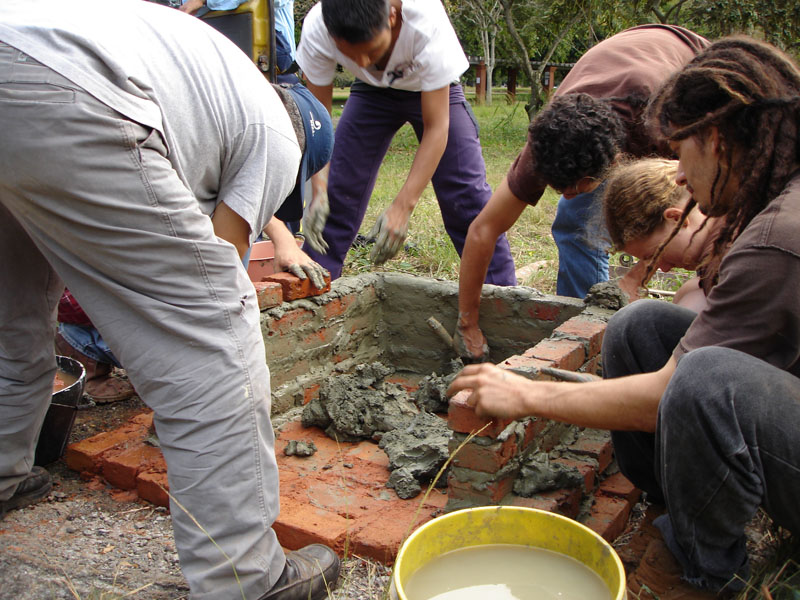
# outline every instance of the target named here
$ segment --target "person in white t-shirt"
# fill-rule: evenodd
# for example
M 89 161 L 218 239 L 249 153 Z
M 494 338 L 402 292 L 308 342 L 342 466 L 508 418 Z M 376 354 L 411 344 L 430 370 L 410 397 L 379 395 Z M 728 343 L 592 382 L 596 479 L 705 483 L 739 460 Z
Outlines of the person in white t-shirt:
M 439 0 L 327 0 L 312 7 L 304 21 L 297 57 L 309 89 L 330 110 L 332 106 L 333 81 L 338 63 L 357 76 L 336 129 L 334 150 L 328 175 L 324 170 L 313 179 L 314 196 L 304 215 L 305 249 L 312 258 L 330 271 L 332 278 L 340 277 L 345 256 L 361 225 L 379 169 L 393 136 L 407 121 L 411 124 L 420 142 L 411 169 L 399 193 L 377 221 L 370 235 L 376 241 L 370 256 L 376 265 L 390 259 L 403 247 L 411 215 L 429 181 L 433 184 L 447 232 L 460 255 L 470 224 L 491 196 L 480 146 L 477 123 L 457 81 L 469 65 L 444 8 Z M 485 282 L 501 285 L 516 284 L 513 260 L 505 234 L 498 237 Z

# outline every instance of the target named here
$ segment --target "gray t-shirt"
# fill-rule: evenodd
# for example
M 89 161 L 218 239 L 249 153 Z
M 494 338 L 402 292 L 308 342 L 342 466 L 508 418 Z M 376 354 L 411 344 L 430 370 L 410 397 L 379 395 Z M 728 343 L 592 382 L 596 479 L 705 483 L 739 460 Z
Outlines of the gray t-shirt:
M 111 108 L 134 121 L 159 130 L 169 150 L 168 157 L 182 181 L 194 193 L 204 214 L 210 215 L 222 200 L 250 224 L 252 242 L 295 185 L 301 153 L 294 130 L 281 100 L 251 60 L 229 40 L 198 19 L 173 9 L 140 0 L 72 0 L 63 3 L 44 0 L 1 0 L 0 5 L 0 40 L 18 49 L 62 75 Z
M 735 241 L 721 262 L 718 282 L 709 292 L 707 308 L 700 312 L 675 350 L 674 356 L 678 361 L 686 353 L 694 349 L 707 346 L 720 346 L 739 350 L 800 377 L 800 257 L 800 177 L 798 173 L 789 183 L 784 191 L 754 218 Z

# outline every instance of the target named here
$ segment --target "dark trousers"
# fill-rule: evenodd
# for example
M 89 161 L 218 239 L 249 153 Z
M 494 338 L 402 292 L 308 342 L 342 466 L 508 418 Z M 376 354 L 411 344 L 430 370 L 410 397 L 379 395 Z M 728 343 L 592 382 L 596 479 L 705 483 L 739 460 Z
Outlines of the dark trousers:
M 800 530 L 797 501 L 800 496 L 800 378 L 752 356 L 729 348 L 711 346 L 694 350 L 682 356 L 662 397 L 655 434 L 636 432 L 612 432 L 614 448 L 621 471 L 637 486 L 647 491 L 652 499 L 666 504 L 668 514 L 655 520 L 672 552 L 683 566 L 685 578 L 696 587 L 717 591 L 726 586 L 733 590 L 741 589 L 749 571 L 744 528 L 761 506 L 776 522 L 797 534 Z M 662 301 L 640 300 L 619 311 L 609 322 L 602 348 L 605 376 L 616 377 L 653 371 L 663 366 L 695 317 L 695 313 Z
M 420 140 L 423 129 L 420 93 L 372 87 L 356 81 L 337 126 L 328 187 L 330 213 L 322 235 L 330 247 L 326 255 L 320 255 L 306 244 L 303 249 L 315 260 L 330 271 L 332 278 L 340 277 L 344 259 L 362 223 L 382 161 L 396 132 L 408 121 Z M 488 201 L 492 192 L 487 182 L 477 123 L 459 85 L 450 87 L 450 122 L 447 146 L 432 179 L 445 228 L 457 251 L 461 255 L 469 226 Z M 498 285 L 516 285 L 515 269 L 507 238 L 503 234 L 497 241 L 485 282 Z

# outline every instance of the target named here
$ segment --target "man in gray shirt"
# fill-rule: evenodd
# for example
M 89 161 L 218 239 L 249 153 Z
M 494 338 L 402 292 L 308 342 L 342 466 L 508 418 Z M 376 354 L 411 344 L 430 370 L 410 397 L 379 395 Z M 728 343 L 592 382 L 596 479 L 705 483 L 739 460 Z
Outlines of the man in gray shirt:
M 251 243 L 298 183 L 298 171 L 306 172 L 309 143 L 317 124 L 296 130 L 279 95 L 244 54 L 225 38 L 190 15 L 138 0 L 118 0 L 112 5 L 90 1 L 3 0 L 0 13 L 0 271 L 0 514 L 46 496 L 51 484 L 46 470 L 32 466 L 36 439 L 51 397 L 54 372 L 54 308 L 66 283 L 122 363 L 140 396 L 154 410 L 154 422 L 167 463 L 176 547 L 193 599 L 258 598 L 271 599 L 322 598 L 338 576 L 339 560 L 330 548 L 316 544 L 285 556 L 271 526 L 279 511 L 278 478 L 270 416 L 270 388 L 255 292 L 238 257 L 238 240 Z M 231 233 L 230 244 L 216 236 L 210 216 Z

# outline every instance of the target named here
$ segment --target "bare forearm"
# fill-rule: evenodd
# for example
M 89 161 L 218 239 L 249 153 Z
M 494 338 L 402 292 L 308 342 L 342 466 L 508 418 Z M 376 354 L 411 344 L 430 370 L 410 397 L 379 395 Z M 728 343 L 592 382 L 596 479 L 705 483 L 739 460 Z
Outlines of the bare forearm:
M 426 128 L 412 163 L 407 179 L 398 194 L 396 201 L 401 203 L 410 213 L 416 206 L 425 188 L 431 180 L 444 152 L 447 142 L 448 135 L 446 123 L 445 126 L 435 126 L 430 129 Z
M 449 386 L 448 395 L 452 396 L 466 390 L 470 392 L 465 401 L 481 416 L 493 416 L 515 419 L 527 416 L 535 416 L 587 427 L 620 430 L 655 431 L 658 405 L 675 367 L 673 359 L 657 372 L 587 383 L 576 383 L 533 381 L 492 364 L 468 365 Z

